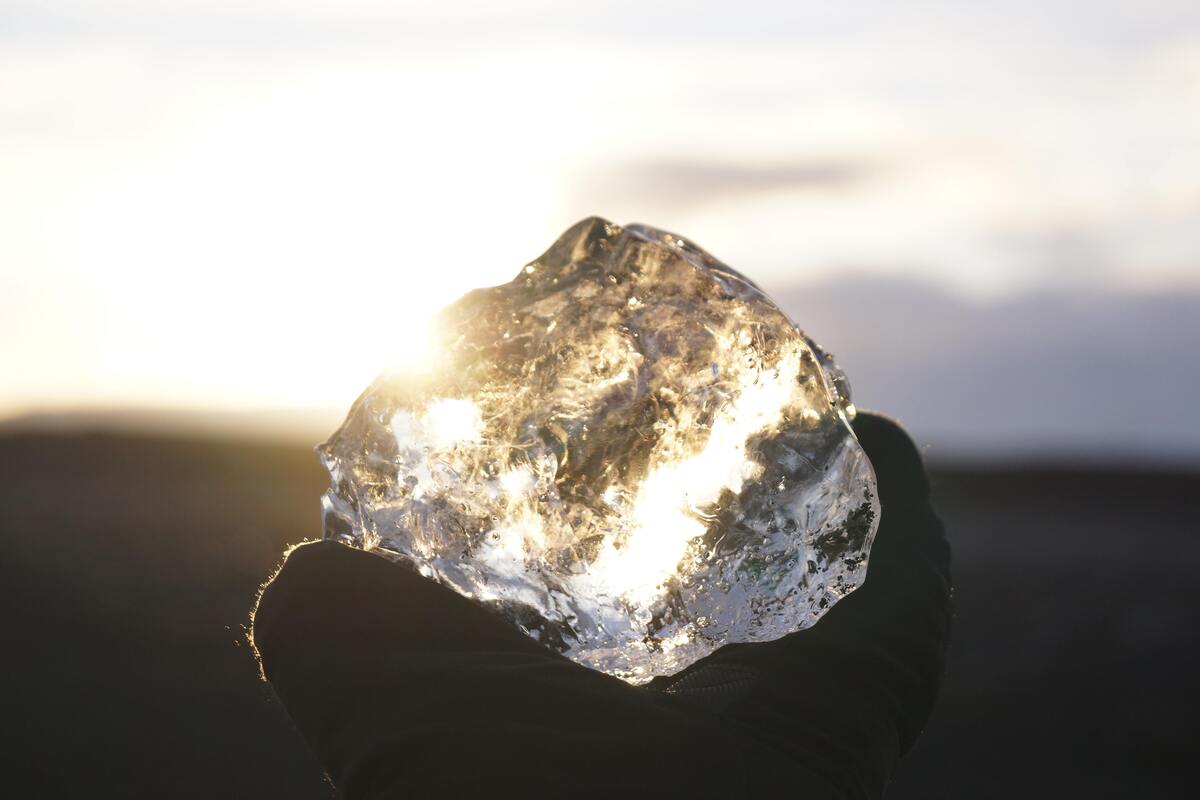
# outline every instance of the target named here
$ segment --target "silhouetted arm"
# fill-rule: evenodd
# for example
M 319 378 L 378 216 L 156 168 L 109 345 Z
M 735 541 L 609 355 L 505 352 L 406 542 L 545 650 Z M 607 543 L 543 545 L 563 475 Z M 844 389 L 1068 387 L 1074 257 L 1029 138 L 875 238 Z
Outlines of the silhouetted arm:
M 864 587 L 840 602 L 813 628 L 770 643 L 729 645 L 680 674 L 640 689 L 576 664 L 546 649 L 492 613 L 401 565 L 339 544 L 324 542 L 297 547 L 264 592 L 254 617 L 254 636 L 265 674 L 336 787 L 347 798 L 455 796 L 469 792 L 521 792 L 533 798 L 565 795 L 748 797 L 770 792 L 809 797 L 879 797 L 897 758 L 911 743 L 931 711 L 939 682 L 949 618 L 948 550 L 928 499 L 928 485 L 917 452 L 900 428 L 879 417 L 863 414 L 854 426 L 877 471 L 883 512 Z

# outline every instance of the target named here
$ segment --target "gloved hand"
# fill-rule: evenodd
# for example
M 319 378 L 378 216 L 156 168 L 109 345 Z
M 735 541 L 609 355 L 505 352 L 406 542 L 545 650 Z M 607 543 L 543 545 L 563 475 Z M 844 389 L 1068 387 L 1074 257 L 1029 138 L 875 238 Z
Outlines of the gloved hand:
M 909 748 L 928 718 L 940 683 L 950 617 L 949 549 L 929 501 L 929 485 L 917 450 L 899 426 L 877 415 L 861 414 L 853 425 L 876 470 L 883 514 L 863 587 L 833 606 L 816 626 L 772 642 L 727 645 L 682 672 L 640 688 L 576 664 L 532 640 L 491 612 L 397 563 L 340 544 L 321 542 L 297 547 L 264 591 L 254 615 L 253 636 L 266 677 L 342 796 L 352 798 L 495 796 L 546 797 L 881 797 L 897 758 Z

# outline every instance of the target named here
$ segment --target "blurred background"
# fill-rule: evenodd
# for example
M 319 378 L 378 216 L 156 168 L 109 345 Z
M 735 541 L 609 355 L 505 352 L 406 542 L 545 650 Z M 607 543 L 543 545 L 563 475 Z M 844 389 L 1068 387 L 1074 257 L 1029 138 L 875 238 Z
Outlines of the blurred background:
M 1194 731 L 1178 700 L 1199 665 L 1195 637 L 1200 399 L 1200 5 L 1176 0 L 957 2 L 511 2 L 9 0 L 0 4 L 0 525 L 21 653 L 10 665 L 24 696 L 12 705 L 8 774 L 54 796 L 69 787 L 161 796 L 329 796 L 317 769 L 255 675 L 239 631 L 255 589 L 286 543 L 320 535 L 316 502 L 325 482 L 310 453 L 378 371 L 419 354 L 424 325 L 440 306 L 472 287 L 505 282 L 582 216 L 651 224 L 687 236 L 761 284 L 850 374 L 858 404 L 898 416 L 928 455 L 958 554 L 959 630 L 939 716 L 896 777 L 895 797 L 979 797 L 1088 789 L 1094 796 L 1174 796 Z
M 252 412 L 254 429 L 324 435 L 382 367 L 414 351 L 411 342 L 437 308 L 472 287 L 505 282 L 575 220 L 597 213 L 619 223 L 641 221 L 687 235 L 776 294 L 799 324 L 837 355 L 857 386 L 859 404 L 896 413 L 931 446 L 955 455 L 1097 453 L 1197 462 L 1200 454 L 1200 155 L 1200 11 L 1192 2 L 849 3 L 607 3 L 602 8 L 560 3 L 376 2 L 78 2 L 6 3 L 0 19 L 0 413 L 9 418 L 59 412 L 191 412 L 187 424 L 239 425 Z

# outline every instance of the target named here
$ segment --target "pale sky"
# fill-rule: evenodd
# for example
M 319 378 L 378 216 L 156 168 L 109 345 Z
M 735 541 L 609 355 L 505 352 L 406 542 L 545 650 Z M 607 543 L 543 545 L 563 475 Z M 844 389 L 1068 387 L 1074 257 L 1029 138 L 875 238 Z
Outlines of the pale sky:
M 0 413 L 130 405 L 221 409 L 346 407 L 382 367 L 412 357 L 422 324 L 441 305 L 474 286 L 506 281 L 573 222 L 590 214 L 657 225 L 687 236 L 773 290 L 833 279 L 847 271 L 930 282 L 978 303 L 1063 286 L 1125 291 L 1200 288 L 1200 5 L 1194 2 L 872 3 L 638 3 L 272 2 L 7 2 L 0 8 Z

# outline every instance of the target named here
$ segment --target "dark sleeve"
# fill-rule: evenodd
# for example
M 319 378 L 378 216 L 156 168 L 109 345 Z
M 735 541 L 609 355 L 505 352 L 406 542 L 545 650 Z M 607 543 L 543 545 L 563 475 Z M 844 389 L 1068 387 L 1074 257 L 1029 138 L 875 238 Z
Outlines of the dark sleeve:
M 892 423 L 861 421 L 857 427 L 880 476 L 883 521 L 864 587 L 835 606 L 815 628 L 772 643 L 727 646 L 659 690 L 633 687 L 552 653 L 488 611 L 396 563 L 334 543 L 316 543 L 295 549 L 264 592 L 254 617 L 254 638 L 266 677 L 342 795 L 349 798 L 456 796 L 479 792 L 528 796 L 747 797 L 766 791 L 804 797 L 877 796 L 895 759 L 923 724 L 937 689 L 947 606 L 944 541 L 928 504 L 928 488 L 912 443 Z M 724 666 L 754 679 L 734 681 L 738 691 L 717 705 L 696 700 Z M 896 456 L 872 448 L 900 448 Z

